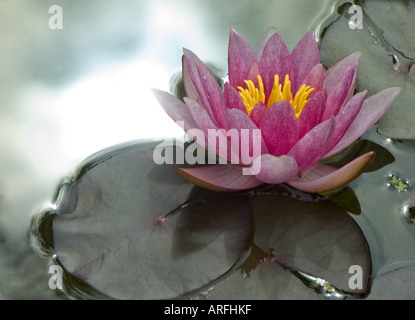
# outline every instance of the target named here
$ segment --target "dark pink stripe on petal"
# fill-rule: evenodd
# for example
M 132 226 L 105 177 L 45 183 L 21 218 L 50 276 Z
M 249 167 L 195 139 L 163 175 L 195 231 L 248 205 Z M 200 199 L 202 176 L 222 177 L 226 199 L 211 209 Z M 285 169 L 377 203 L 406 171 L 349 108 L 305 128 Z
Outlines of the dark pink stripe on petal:
M 245 69 L 249 69 L 253 62 L 257 60 L 254 52 L 246 39 L 237 33 L 232 27 L 229 35 L 228 62 L 233 64 L 233 58 L 238 60 L 242 59 L 242 61 L 238 61 L 235 65 L 241 65 L 239 66 L 245 65 Z M 243 60 L 243 65 L 242 63 Z
M 216 125 L 212 120 L 205 109 L 196 102 L 186 97 L 185 96 L 184 101 L 191 115 L 195 121 L 197 125 L 195 128 L 199 128 L 206 133 L 206 137 L 207 135 L 207 130 L 210 129 L 219 129 Z
M 291 54 L 292 59 L 293 71 L 292 88 L 293 92 L 297 92 L 299 88 L 304 81 L 306 77 L 315 66 L 320 63 L 320 56 L 319 51 L 316 40 L 314 31 L 310 31 L 304 35 L 304 36 L 298 43 L 294 49 Z
M 366 95 L 367 91 L 364 91 L 357 94 L 350 99 L 347 103 L 339 112 L 336 117 L 336 128 L 331 141 L 329 147 L 327 151 L 331 150 L 340 140 L 356 117 L 359 112 L 361 108 Z
M 343 75 L 349 65 L 353 65 L 357 68 L 361 54 L 360 52 L 356 52 L 349 55 L 339 61 L 334 65 L 327 70 L 325 74 L 325 78 L 323 88 L 323 90 L 327 90 L 328 94 L 330 94 L 332 90 L 336 87 L 339 82 L 343 77 Z M 354 85 L 353 88 L 354 91 Z
M 335 128 L 336 122 L 334 116 L 328 120 L 322 123 L 315 127 L 311 130 L 301 139 L 297 143 L 288 153 L 288 155 L 294 157 L 297 163 L 298 167 L 298 171 L 303 171 L 307 169 L 315 164 L 324 156 L 326 152 L 333 135 Z
M 275 156 L 280 156 L 285 154 L 297 143 L 299 136 L 297 121 L 291 104 L 285 101 L 279 101 L 270 107 L 263 117 L 260 127 L 263 138 L 267 146 L 269 153 Z
M 311 98 L 307 103 L 301 113 L 298 119 L 299 133 L 300 140 L 304 135 L 321 122 L 322 116 L 325 108 L 326 98 L 327 98 L 325 92 L 320 91 Z
M 186 94 L 187 97 L 201 104 L 201 100 L 194 85 L 190 76 L 190 75 L 187 64 L 185 60 L 185 58 L 183 55 L 182 60 L 182 71 L 183 83 Z
M 190 113 L 194 119 L 197 124 L 197 126 L 189 129 L 200 129 L 202 132 L 202 137 L 196 138 L 197 142 L 201 145 L 206 149 L 215 154 L 219 154 L 219 146 L 215 147 L 210 146 L 208 142 L 208 130 L 213 129 L 218 130 L 217 126 L 212 121 L 206 110 L 202 107 L 196 102 L 188 98 L 184 98 L 185 103 Z M 194 139 L 193 134 L 197 133 L 196 130 L 187 131 L 188 134 L 193 136 L 190 138 Z M 203 143 L 197 139 L 204 139 Z
M 259 102 L 253 109 L 250 115 L 251 119 L 256 125 L 256 126 L 260 127 L 261 122 L 265 114 L 268 110 L 268 108 L 261 102 Z
M 324 77 L 324 66 L 321 64 L 316 64 L 300 85 L 301 87 L 301 84 L 305 84 L 315 89 L 311 92 L 309 96 L 310 98 L 317 93 L 321 91 L 323 87 Z
M 243 85 L 248 73 L 250 65 L 247 66 L 244 60 L 236 48 L 230 46 L 228 50 L 228 71 L 229 81 L 232 86 L 236 88 L 238 86 L 243 86 Z
M 212 110 L 213 116 L 217 123 L 219 127 L 227 129 L 227 125 L 225 111 L 225 101 L 223 93 L 219 85 L 214 77 L 206 67 L 203 62 L 199 60 L 197 63 L 198 68 L 200 77 L 206 94 L 207 101 L 203 102 L 210 105 L 210 109 Z
M 225 103 L 222 91 L 215 79 L 200 59 L 193 53 L 190 50 L 184 49 L 184 57 L 191 80 L 200 98 L 201 103 L 206 110 L 213 122 L 218 126 L 226 129 L 227 127 L 225 113 Z
M 200 101 L 200 105 L 204 107 L 209 116 L 215 124 L 216 127 L 218 125 L 208 102 L 204 87 L 200 78 L 198 67 L 196 63 L 199 60 L 197 56 L 192 52 L 190 50 L 184 49 L 184 63 L 186 66 L 186 71 L 188 74 L 191 82 L 199 97 Z M 188 86 L 191 87 L 190 83 Z M 193 100 L 196 101 L 198 100 Z
M 276 184 L 283 183 L 290 180 L 294 178 L 298 171 L 298 168 L 295 159 L 292 157 L 284 155 L 279 157 L 274 156 L 269 154 L 265 154 L 260 157 L 261 165 L 260 172 L 256 175 L 257 179 L 266 183 L 272 184 Z
M 343 150 L 356 140 L 373 125 L 381 118 L 391 105 L 396 96 L 400 93 L 401 89 L 400 87 L 391 87 L 383 90 L 365 100 L 359 112 L 341 139 L 337 144 L 325 157 L 331 156 Z
M 254 52 L 249 44 L 247 40 L 237 33 L 234 28 L 231 28 L 229 40 L 229 49 L 231 48 L 235 49 L 238 53 L 238 57 L 239 55 L 243 60 L 246 66 L 249 67 L 255 60 L 256 62 L 256 56 Z
M 250 67 L 245 80 L 252 80 L 256 87 L 258 87 L 258 80 L 257 76 L 261 74 L 260 73 L 259 67 L 257 62 L 254 62 Z M 246 84 L 241 85 L 244 87 L 245 85 Z
M 246 113 L 236 109 L 228 109 L 226 114 L 228 123 L 230 128 L 238 130 L 240 138 L 242 135 L 241 130 L 245 128 L 245 131 L 249 131 L 250 137 L 249 135 L 249 140 L 241 140 L 240 150 L 249 150 L 249 154 L 253 156 L 253 147 L 252 143 L 254 142 L 253 138 L 254 130 L 259 132 L 259 128 L 252 122 L 252 120 Z M 258 138 L 261 144 L 260 145 L 261 150 L 260 154 L 268 153 L 268 152 L 264 139 L 263 141 L 262 133 Z
M 153 93 L 162 107 L 169 116 L 176 122 L 184 121 L 184 130 L 187 131 L 190 129 L 198 127 L 196 122 L 193 118 L 187 106 L 181 101 L 175 97 L 168 93 L 157 89 L 152 89 Z
M 291 80 L 293 74 L 291 56 L 281 36 L 276 32 L 268 41 L 265 46 L 262 53 L 261 57 L 259 61 L 259 68 L 264 84 L 264 88 L 266 96 L 269 97 L 271 92 L 274 81 L 274 75 L 279 75 L 282 82 L 284 79 L 285 75 L 289 75 Z
M 349 94 L 352 89 L 354 92 L 354 86 L 357 70 L 357 65 L 349 65 L 346 69 L 340 81 L 334 89 L 328 94 L 325 111 L 323 115 L 323 121 L 327 120 L 332 116 L 336 116 L 340 109 L 345 104 L 348 99 Z
M 261 40 L 256 52 L 256 57 L 257 61 L 259 61 L 263 53 L 265 47 L 270 39 L 274 34 L 278 33 L 276 29 L 272 27 L 266 31 Z
M 351 162 L 339 169 L 330 166 L 319 164 L 305 171 L 298 177 L 288 182 L 288 184 L 302 191 L 313 193 L 318 193 L 331 191 L 346 185 L 358 177 L 373 160 L 375 156 L 375 152 L 370 152 L 355 159 Z
M 237 109 L 245 112 L 246 114 L 246 108 L 239 94 L 239 93 L 230 83 L 226 82 L 224 86 L 224 92 L 225 100 L 227 108 L 232 109 Z

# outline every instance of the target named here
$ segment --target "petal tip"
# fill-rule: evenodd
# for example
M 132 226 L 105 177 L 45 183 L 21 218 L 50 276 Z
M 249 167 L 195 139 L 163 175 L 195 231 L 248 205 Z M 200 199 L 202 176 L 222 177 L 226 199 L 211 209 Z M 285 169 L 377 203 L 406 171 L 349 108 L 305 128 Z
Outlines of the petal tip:
M 361 175 L 370 163 L 372 163 L 375 158 L 376 152 L 372 151 L 357 158 L 339 169 L 325 165 L 318 165 L 306 171 L 300 176 L 295 179 L 288 182 L 287 183 L 293 187 L 306 192 L 313 193 L 319 193 L 332 191 L 344 186 L 354 180 Z

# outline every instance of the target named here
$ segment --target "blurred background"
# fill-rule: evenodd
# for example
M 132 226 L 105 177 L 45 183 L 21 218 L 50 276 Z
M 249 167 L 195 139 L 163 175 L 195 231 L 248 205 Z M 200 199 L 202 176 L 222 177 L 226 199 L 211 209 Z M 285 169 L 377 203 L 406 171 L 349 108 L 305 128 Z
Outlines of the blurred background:
M 254 50 L 268 27 L 276 27 L 291 50 L 305 33 L 316 26 L 330 12 L 333 2 L 328 0 L 262 0 L 258 1 L 204 0 L 199 1 L 181 0 L 125 0 L 121 1 L 99 0 L 56 0 L 52 1 L 2 0 L 0 4 L 0 246 L 0 299 L 49 299 L 62 297 L 48 287 L 49 274 L 46 260 L 35 254 L 30 246 L 27 235 L 31 217 L 50 202 L 61 179 L 71 173 L 72 169 L 86 157 L 106 147 L 130 140 L 182 136 L 182 131 L 161 109 L 149 90 L 153 87 L 168 90 L 174 77 L 181 69 L 182 47 L 190 48 L 203 60 L 211 64 L 224 79 L 227 75 L 227 44 L 231 25 L 249 41 Z M 61 16 L 61 29 L 50 28 L 57 25 Z M 53 11 L 55 4 L 61 11 Z

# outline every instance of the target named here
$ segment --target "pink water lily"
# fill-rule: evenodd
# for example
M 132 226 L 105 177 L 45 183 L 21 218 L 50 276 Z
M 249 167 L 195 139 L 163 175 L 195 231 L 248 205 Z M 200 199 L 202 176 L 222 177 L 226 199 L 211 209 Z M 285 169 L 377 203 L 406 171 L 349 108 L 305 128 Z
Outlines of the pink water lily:
M 267 31 L 255 53 L 248 42 L 231 28 L 228 52 L 229 81 L 225 83 L 223 91 L 204 64 L 194 53 L 185 49 L 183 59 L 183 78 L 186 95 L 184 102 L 163 91 L 154 90 L 159 102 L 173 120 L 183 121 L 185 130 L 197 128 L 206 133 L 210 129 L 261 130 L 261 153 L 255 161 L 260 161 L 261 170 L 252 175 L 242 175 L 242 169 L 254 163 L 208 165 L 178 170 L 186 178 L 204 187 L 219 190 L 239 190 L 251 188 L 264 183 L 274 184 L 285 183 L 307 192 L 324 192 L 338 188 L 348 183 L 360 175 L 375 156 L 374 152 L 367 153 L 339 169 L 322 164 L 320 160 L 334 155 L 347 147 L 378 121 L 391 105 L 401 88 L 394 87 L 385 89 L 366 99 L 366 91 L 354 94 L 357 70 L 360 53 L 350 54 L 325 72 L 320 60 L 319 52 L 313 31 L 308 32 L 290 53 L 280 35 L 273 28 Z M 253 148 L 241 142 L 240 148 Z

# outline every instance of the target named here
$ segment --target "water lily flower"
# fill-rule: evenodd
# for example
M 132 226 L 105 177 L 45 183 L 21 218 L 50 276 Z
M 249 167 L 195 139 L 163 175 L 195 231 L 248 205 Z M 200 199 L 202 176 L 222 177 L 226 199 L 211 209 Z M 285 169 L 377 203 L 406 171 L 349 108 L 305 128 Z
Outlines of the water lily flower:
M 375 156 L 374 151 L 363 155 L 341 168 L 336 168 L 320 163 L 322 159 L 332 156 L 345 149 L 380 119 L 390 106 L 401 88 L 395 87 L 387 88 L 366 99 L 366 91 L 354 94 L 360 53 L 354 53 L 344 58 L 326 71 L 320 61 L 320 55 L 313 31 L 308 32 L 290 53 L 281 37 L 275 29 L 268 29 L 255 53 L 248 42 L 232 28 L 230 34 L 228 53 L 229 80 L 222 89 L 202 61 L 190 50 L 184 49 L 182 72 L 186 96 L 182 101 L 165 92 L 158 90 L 154 91 L 162 107 L 174 121 L 184 121 L 184 129 L 198 128 L 207 134 L 208 129 L 247 129 L 252 130 L 261 129 L 261 154 L 251 163 L 209 165 L 187 168 L 177 168 L 182 175 L 191 181 L 204 187 L 217 190 L 239 190 L 251 188 L 264 183 L 274 184 L 285 183 L 307 192 L 324 192 L 336 189 L 348 183 L 360 175 Z M 260 171 L 250 175 L 242 174 L 243 167 L 252 166 L 256 160 L 260 165 Z M 253 148 L 240 140 L 241 148 Z

